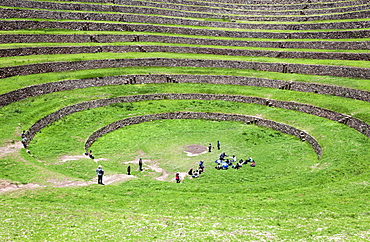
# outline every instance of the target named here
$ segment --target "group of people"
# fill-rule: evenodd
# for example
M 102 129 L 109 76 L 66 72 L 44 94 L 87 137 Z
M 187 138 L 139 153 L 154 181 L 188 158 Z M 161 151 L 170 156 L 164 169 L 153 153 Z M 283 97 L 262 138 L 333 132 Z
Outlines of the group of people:
M 205 161 L 201 160 L 198 165 L 198 168 L 195 170 L 192 168 L 191 167 L 187 174 L 193 178 L 199 178 L 200 176 L 204 171 L 204 162 Z
M 246 160 L 240 159 L 238 162 L 235 155 L 231 156 L 233 157 L 228 158 L 229 156 L 224 152 L 222 152 L 219 157 L 215 162 L 217 164 L 215 168 L 218 170 L 226 170 L 230 168 L 236 169 L 240 169 L 243 165 L 247 165 L 249 162 L 251 167 L 255 167 L 256 163 L 250 155 Z M 203 159 L 201 160 L 198 165 L 197 169 L 190 168 L 187 174 L 193 178 L 199 178 L 202 173 L 203 173 L 205 168 Z M 98 183 L 103 185 L 103 179 L 104 171 L 100 164 L 96 170 L 98 178 Z M 175 175 L 175 179 L 176 183 L 180 183 L 181 181 L 180 173 L 178 171 Z M 139 171 L 143 171 L 143 162 L 141 157 L 138 162 L 139 166 Z M 128 166 L 127 171 L 127 175 L 131 175 L 131 168 L 132 167 Z M 84 154 L 89 155 L 90 158 L 94 159 L 92 155 L 91 149 L 90 152 Z M 210 143 L 209 149 L 210 153 L 214 147 Z M 217 146 L 220 151 L 220 143 L 221 142 L 217 141 Z
M 100 164 L 96 170 L 96 172 L 98 179 L 98 184 L 104 185 L 103 182 L 103 180 L 104 170 L 103 170 L 101 165 Z M 139 165 L 139 171 L 143 171 L 143 163 L 142 158 L 140 158 L 138 163 Z M 90 152 L 84 154 L 87 155 L 92 159 L 94 159 L 94 157 L 92 156 L 92 152 L 90 149 Z M 128 166 L 127 169 L 127 175 L 131 175 L 131 166 Z M 91 156 L 93 157 L 90 157 Z
M 208 145 L 208 152 L 212 152 L 212 149 L 216 148 L 214 147 L 213 147 L 211 143 Z M 219 141 L 217 141 L 217 149 L 220 150 L 221 148 L 221 142 Z
M 234 155 L 229 159 L 225 157 L 228 157 L 224 151 L 222 154 L 221 152 L 219 159 L 218 159 L 214 162 L 217 164 L 215 168 L 218 170 L 225 170 L 229 168 L 230 167 L 235 169 L 239 169 L 240 168 L 244 165 L 247 165 L 249 162 L 251 167 L 255 167 L 256 165 L 256 164 L 252 157 L 249 156 L 246 160 L 240 159 L 238 162 L 235 155 Z
M 92 155 L 92 150 L 91 150 L 88 152 L 83 153 L 90 158 L 92 159 L 96 158 Z
M 143 171 L 143 163 L 142 158 L 139 158 L 138 165 L 139 163 L 139 171 Z M 127 168 L 127 175 L 131 175 L 131 167 L 130 164 Z

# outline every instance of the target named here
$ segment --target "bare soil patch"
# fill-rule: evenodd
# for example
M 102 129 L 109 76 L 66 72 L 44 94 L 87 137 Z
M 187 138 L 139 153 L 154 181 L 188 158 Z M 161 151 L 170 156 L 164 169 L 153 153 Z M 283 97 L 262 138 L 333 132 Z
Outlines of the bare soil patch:
M 61 157 L 60 157 L 59 161 L 61 162 L 65 162 L 73 160 L 87 159 L 91 159 L 90 157 L 83 154 L 81 155 L 75 155 L 73 156 L 69 155 L 65 155 Z M 108 160 L 104 158 L 99 158 L 97 159 L 93 159 L 93 161 L 97 162 L 103 160 Z
M 25 184 L 21 184 L 13 183 L 8 181 L 2 180 L 0 180 L 0 193 L 3 193 L 16 190 L 25 189 L 33 189 L 38 187 L 42 187 L 38 184 L 32 183 Z
M 97 177 L 92 180 L 94 181 L 83 181 L 63 180 L 65 181 L 50 180 L 47 182 L 54 183 L 54 187 L 59 187 L 78 186 L 85 186 L 93 184 L 97 184 Z M 120 174 L 116 174 L 114 175 L 108 175 L 103 177 L 103 183 L 106 185 L 112 184 L 113 183 L 126 181 L 132 178 L 136 178 L 136 177 L 132 175 Z
M 202 154 L 207 153 L 208 150 L 207 147 L 200 145 L 196 145 L 195 144 L 187 146 L 185 151 L 183 152 L 187 153 L 188 156 L 196 156 Z
M 19 142 L 15 142 L 14 144 L 11 143 L 4 147 L 0 147 L 0 157 L 3 157 L 7 155 L 15 152 L 19 150 L 24 147 L 23 146 L 22 144 L 19 140 Z

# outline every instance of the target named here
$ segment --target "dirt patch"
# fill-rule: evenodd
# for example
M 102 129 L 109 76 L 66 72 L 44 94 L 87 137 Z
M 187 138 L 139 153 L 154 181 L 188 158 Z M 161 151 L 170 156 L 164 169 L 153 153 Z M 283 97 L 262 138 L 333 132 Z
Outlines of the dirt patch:
M 200 145 L 188 145 L 190 146 L 186 146 L 186 150 L 183 152 L 187 153 L 187 156 L 196 156 L 202 154 L 207 153 L 208 149 L 207 147 Z
M 324 169 L 328 168 L 331 163 L 326 164 L 322 164 L 318 163 L 314 165 L 309 168 L 312 168 L 311 172 L 312 172 L 319 169 Z
M 13 153 L 21 149 L 22 147 L 23 149 L 23 144 L 20 142 L 16 142 L 13 144 L 8 144 L 8 145 L 4 147 L 0 147 L 0 157 L 7 156 L 5 155 Z
M 59 187 L 78 186 L 85 186 L 93 184 L 97 184 L 97 177 L 92 180 L 94 181 L 76 181 L 68 180 L 62 181 L 50 180 L 47 182 L 54 183 L 54 187 Z M 116 175 L 111 175 L 103 176 L 103 183 L 106 185 L 118 182 L 121 182 L 126 181 L 132 178 L 136 178 L 136 177 L 132 175 L 120 174 L 114 174 Z
M 60 157 L 59 162 L 65 162 L 73 160 L 87 159 L 91 159 L 93 161 L 97 162 L 103 160 L 108 160 L 104 158 L 94 159 L 93 160 L 88 156 L 83 154 L 81 155 L 76 155 L 72 156 L 68 155 L 63 155 L 65 156 Z
M 27 184 L 20 184 L 9 182 L 4 180 L 0 180 L 0 193 L 3 193 L 16 190 L 25 189 L 33 189 L 38 187 L 42 187 L 38 184 L 31 183 Z

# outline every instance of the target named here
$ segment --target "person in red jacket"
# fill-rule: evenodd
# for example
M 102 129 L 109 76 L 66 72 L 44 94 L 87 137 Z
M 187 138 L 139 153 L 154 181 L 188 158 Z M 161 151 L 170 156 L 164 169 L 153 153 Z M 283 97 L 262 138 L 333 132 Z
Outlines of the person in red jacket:
M 178 172 L 177 171 L 175 178 L 177 183 L 180 183 L 180 176 Z

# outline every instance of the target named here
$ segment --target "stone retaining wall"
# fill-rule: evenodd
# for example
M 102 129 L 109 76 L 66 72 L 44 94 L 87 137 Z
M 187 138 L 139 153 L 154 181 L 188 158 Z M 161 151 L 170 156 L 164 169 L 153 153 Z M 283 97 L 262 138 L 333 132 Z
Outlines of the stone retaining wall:
M 168 36 L 148 35 L 144 35 L 140 34 L 136 35 L 78 35 L 74 34 L 68 35 L 60 35 L 48 34 L 45 31 L 45 34 L 36 35 L 32 34 L 28 34 L 12 35 L 13 34 L 0 35 L 0 43 L 34 43 L 41 42 L 64 43 L 82 43 L 86 42 L 101 43 L 128 42 L 149 42 L 174 43 L 200 45 L 234 46 L 249 47 L 276 48 L 288 48 L 311 49 L 331 49 L 354 50 L 370 50 L 370 41 L 364 41 L 344 42 L 336 41 L 257 41 L 224 40 L 211 39 L 192 38 Z
M 67 12 L 60 12 L 40 10 L 28 10 L 8 9 L 0 9 L 0 16 L 5 19 L 10 18 L 31 18 L 61 20 L 88 20 L 121 22 L 125 22 L 129 23 L 133 22 L 137 23 L 160 24 L 167 25 L 165 24 L 182 25 L 197 26 L 217 28 L 255 29 L 266 30 L 306 30 L 329 29 L 353 29 L 370 28 L 370 21 L 357 21 L 339 22 L 317 23 L 284 24 L 266 24 L 240 23 L 230 22 L 210 21 L 190 20 L 186 19 L 152 16 L 145 16 L 133 14 L 123 14 L 119 13 L 115 14 L 91 13 Z
M 67 21 L 60 22 L 54 21 L 43 21 L 21 20 L 0 20 L 0 30 L 41 29 L 63 29 L 89 31 L 117 31 L 140 32 L 147 32 L 166 33 L 201 36 L 231 37 L 236 38 L 255 38 L 278 39 L 343 39 L 366 38 L 370 38 L 370 30 L 354 30 L 332 31 L 317 32 L 313 31 L 307 32 L 267 32 L 245 31 L 237 31 L 216 30 L 201 28 L 192 28 L 169 26 L 161 26 L 146 24 L 114 23 L 85 22 Z
M 259 11 L 244 9 L 233 8 L 225 9 L 225 7 L 217 8 L 204 7 L 204 8 L 181 5 L 168 5 L 164 3 L 155 3 L 156 7 L 145 7 L 127 6 L 112 4 L 113 5 L 99 4 L 78 4 L 47 2 L 19 1 L 15 2 L 11 0 L 3 0 L 2 5 L 7 6 L 40 9 L 45 9 L 79 11 L 87 11 L 133 13 L 137 13 L 149 15 L 169 16 L 178 17 L 207 18 L 227 19 L 236 18 L 242 20 L 250 20 L 251 15 L 260 18 L 264 15 L 274 16 L 275 18 L 281 15 L 304 16 L 317 15 L 329 16 L 329 19 L 333 19 L 331 15 L 341 13 L 357 12 L 361 14 L 361 11 L 366 11 L 370 9 L 368 3 L 349 6 L 347 5 L 341 7 L 313 9 L 308 5 L 302 6 L 302 9 L 289 9 L 288 6 L 286 11 L 280 9 L 276 11 L 275 9 L 259 7 Z M 90 14 L 84 13 L 85 18 L 79 18 L 82 19 L 89 19 Z M 68 13 L 71 15 L 76 13 Z M 141 15 L 139 18 L 143 18 Z
M 128 0 L 114 0 L 111 2 L 115 4 L 128 5 L 142 6 L 151 7 L 160 7 L 182 9 L 188 9 L 186 5 L 193 6 L 197 6 L 196 10 L 197 9 L 207 10 L 211 7 L 216 8 L 222 8 L 254 10 L 283 10 L 302 9 L 306 9 L 308 8 L 313 9 L 338 8 L 348 6 L 354 6 L 368 3 L 367 0 L 347 1 L 336 1 L 332 2 L 328 1 L 310 1 L 310 3 L 306 0 L 299 1 L 293 5 L 291 0 L 286 5 L 286 1 L 281 1 L 285 3 L 281 5 L 280 1 L 262 1 L 253 0 L 246 4 L 247 1 L 242 1 L 242 4 L 237 5 L 231 1 L 228 1 L 224 3 L 220 3 L 221 1 L 214 2 L 206 1 L 197 1 L 175 0 L 163 2 L 136 1 Z M 100 3 L 105 3 L 105 1 L 99 0 L 87 0 L 83 2 Z
M 157 100 L 169 99 L 174 100 L 218 100 L 235 102 L 250 103 L 272 107 L 285 108 L 283 109 L 293 110 L 310 114 L 331 120 L 336 121 L 355 129 L 366 136 L 370 137 L 370 125 L 353 117 L 321 108 L 310 105 L 284 101 L 272 100 L 256 97 L 252 97 L 229 95 L 205 94 L 149 94 L 145 95 L 140 95 L 119 97 L 115 98 L 94 100 L 80 103 L 65 107 L 55 112 L 50 114 L 36 122 L 27 132 L 26 136 L 28 140 L 26 144 L 28 144 L 39 131 L 55 121 L 60 119 L 67 115 L 87 109 L 107 106 L 115 103 L 136 102 L 140 101 Z M 305 135 L 300 134 L 299 138 L 305 138 Z
M 219 48 L 197 47 L 166 46 L 138 45 L 141 43 L 133 43 L 133 46 L 107 46 L 103 45 L 99 46 L 77 46 L 55 47 L 15 48 L 17 49 L 0 49 L 0 57 L 20 56 L 31 55 L 69 54 L 111 52 L 114 53 L 137 52 L 159 52 L 182 53 L 207 54 L 216 55 L 239 56 L 257 56 L 279 58 L 292 58 L 315 59 L 326 59 L 349 60 L 357 60 L 370 61 L 370 53 L 359 53 L 327 52 L 311 52 L 289 51 L 252 50 L 232 49 Z
M 278 88 L 284 90 L 307 92 L 321 94 L 332 95 L 354 99 L 370 102 L 370 93 L 366 91 L 347 88 L 343 87 L 301 82 L 292 82 L 259 78 L 248 77 L 228 76 L 196 75 L 125 75 L 123 76 L 110 76 L 87 79 L 68 80 L 56 82 L 39 84 L 19 89 L 6 93 L 0 95 L 0 107 L 2 107 L 29 97 L 37 96 L 55 92 L 91 87 L 113 85 L 145 84 L 162 83 L 197 83 L 220 84 L 267 87 L 270 88 Z
M 220 68 L 243 69 L 249 69 L 262 71 L 288 73 L 293 73 L 330 76 L 359 78 L 366 79 L 370 79 L 370 69 L 366 68 L 339 66 L 316 65 L 302 64 L 276 63 L 253 62 L 243 61 L 212 60 L 196 59 L 179 59 L 157 58 L 145 58 L 141 59 L 119 59 L 97 60 L 66 62 L 56 62 L 44 63 L 10 67 L 0 68 L 0 78 L 5 78 L 13 76 L 35 74 L 76 70 L 83 70 L 99 68 L 109 68 L 124 67 L 143 66 L 188 67 L 205 67 Z
M 171 119 L 204 119 L 208 120 L 229 121 L 236 121 L 243 122 L 249 124 L 254 124 L 260 126 L 271 128 L 277 131 L 296 136 L 304 141 L 306 141 L 311 145 L 318 156 L 318 159 L 320 159 L 322 155 L 322 149 L 318 142 L 312 136 L 305 132 L 301 130 L 295 128 L 286 124 L 276 122 L 269 120 L 251 116 L 233 114 L 213 113 L 206 113 L 184 112 L 177 112 L 173 113 L 169 113 L 151 114 L 147 115 L 128 118 L 120 120 L 116 122 L 110 124 L 94 132 L 87 140 L 85 144 L 85 150 L 88 150 L 90 147 L 96 140 L 98 138 L 104 134 L 108 133 L 128 125 L 138 124 L 144 122 L 149 122 L 154 120 Z

